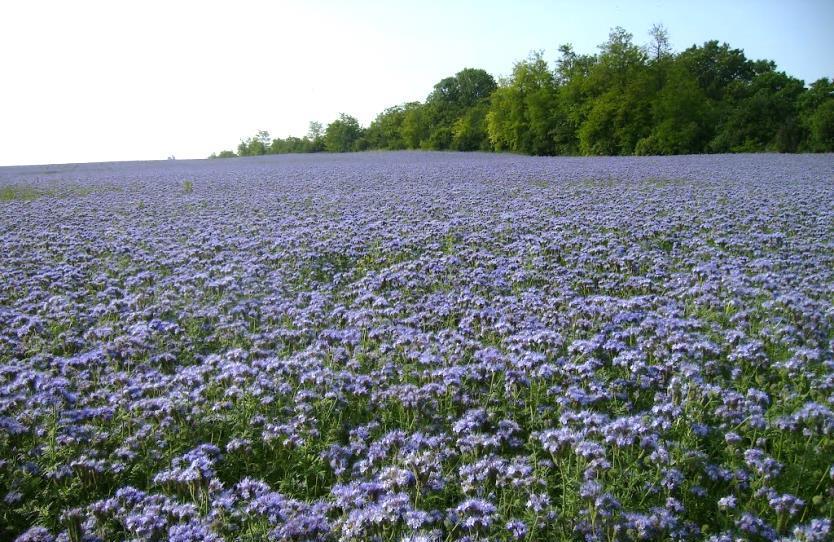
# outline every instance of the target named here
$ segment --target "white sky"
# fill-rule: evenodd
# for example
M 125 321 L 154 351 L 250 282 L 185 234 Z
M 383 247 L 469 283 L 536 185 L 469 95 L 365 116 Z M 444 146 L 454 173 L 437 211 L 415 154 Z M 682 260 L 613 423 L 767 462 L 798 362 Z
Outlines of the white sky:
M 367 0 L 360 2 L 319 1 L 315 2 L 114 1 L 31 1 L 3 0 L 0 4 L 0 165 L 141 159 L 200 158 L 223 149 L 234 149 L 240 138 L 266 128 L 273 136 L 304 135 L 310 120 L 331 121 L 342 111 L 354 115 L 366 126 L 383 108 L 407 101 L 424 99 L 435 82 L 466 67 L 483 68 L 496 76 L 510 72 L 513 63 L 535 49 L 545 49 L 547 58 L 553 60 L 559 43 L 572 42 L 579 52 L 595 52 L 595 46 L 604 41 L 610 28 L 619 24 L 634 34 L 636 43 L 647 42 L 646 30 L 656 21 L 668 26 L 676 50 L 714 38 L 746 50 L 748 57 L 774 59 L 782 70 L 808 81 L 834 74 L 834 1 L 765 2 L 721 1 L 710 7 L 698 2 L 627 1 L 405 2 Z

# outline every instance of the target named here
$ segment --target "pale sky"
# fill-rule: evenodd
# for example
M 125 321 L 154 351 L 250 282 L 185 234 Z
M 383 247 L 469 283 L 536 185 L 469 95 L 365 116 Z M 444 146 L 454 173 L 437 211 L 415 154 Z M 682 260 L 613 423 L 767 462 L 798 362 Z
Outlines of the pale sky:
M 809 83 L 821 77 L 834 77 L 834 0 L 736 1 L 453 1 L 242 1 L 70 1 L 2 0 L 0 7 L 0 165 L 149 159 L 202 158 L 217 150 L 234 149 L 241 138 L 263 128 L 275 136 L 303 135 L 312 119 L 326 124 L 345 111 L 366 125 L 387 106 L 425 98 L 437 81 L 466 67 L 483 68 L 497 77 L 510 73 L 513 63 L 542 48 L 548 60 L 556 60 L 558 45 L 570 41 L 579 53 L 594 53 L 615 25 L 632 32 L 638 45 L 648 42 L 647 30 L 656 22 L 666 25 L 675 51 L 715 38 L 745 51 L 748 58 L 774 60 L 780 69 Z

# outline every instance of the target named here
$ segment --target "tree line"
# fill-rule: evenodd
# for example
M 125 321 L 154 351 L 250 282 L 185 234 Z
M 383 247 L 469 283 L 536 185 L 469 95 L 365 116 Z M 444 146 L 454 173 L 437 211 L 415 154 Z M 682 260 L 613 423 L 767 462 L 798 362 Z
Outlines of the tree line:
M 343 152 L 376 149 L 397 150 L 401 149 L 505 151 L 536 155 L 631 155 L 742 152 L 834 152 L 834 81 L 824 77 L 808 85 L 778 69 L 772 60 L 749 60 L 742 50 L 714 40 L 676 53 L 671 50 L 667 29 L 656 25 L 650 30 L 651 42 L 642 46 L 634 43 L 633 35 L 620 27 L 613 28 L 597 54 L 578 54 L 569 43 L 559 47 L 559 56 L 551 67 L 540 50 L 515 64 L 511 75 L 498 81 L 482 69 L 467 68 L 438 82 L 424 102 L 410 102 L 383 110 L 368 127 L 361 127 L 357 119 L 344 113 L 325 127 L 313 121 L 307 136 L 272 139 L 265 130 L 241 141 L 236 151 L 224 151 L 211 157 L 247 156 L 276 153 Z

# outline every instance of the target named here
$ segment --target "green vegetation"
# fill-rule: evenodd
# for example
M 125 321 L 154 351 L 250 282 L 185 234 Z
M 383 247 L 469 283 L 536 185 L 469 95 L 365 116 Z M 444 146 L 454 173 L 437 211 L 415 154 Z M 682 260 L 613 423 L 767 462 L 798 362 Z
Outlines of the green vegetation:
M 360 139 L 362 134 L 362 130 L 357 120 L 353 117 L 343 113 L 337 120 L 328 125 L 324 135 L 324 146 L 327 151 L 332 152 L 344 152 L 360 150 Z
M 61 185 L 54 181 L 47 184 L 18 184 L 8 185 L 0 187 L 0 202 L 25 201 L 32 201 L 43 197 L 60 198 L 83 197 L 98 192 L 102 192 L 121 191 L 121 188 L 113 186 L 99 186 L 95 187 L 71 185 Z
M 237 154 L 227 150 L 211 157 L 251 156 L 263 154 L 330 151 L 343 152 L 371 149 L 400 149 L 505 151 L 537 155 L 629 155 L 743 152 L 834 152 L 834 81 L 823 77 L 806 87 L 804 82 L 778 70 L 773 61 L 747 59 L 743 51 L 713 40 L 677 53 L 671 51 L 667 31 L 660 25 L 650 29 L 651 42 L 643 47 L 634 43 L 633 36 L 621 27 L 614 28 L 596 55 L 578 54 L 569 43 L 559 47 L 559 56 L 551 67 L 541 50 L 516 63 L 510 76 L 497 82 L 485 70 L 468 68 L 438 82 L 424 103 L 412 102 L 386 109 L 365 129 L 353 117 L 343 114 L 324 129 L 320 123 L 311 123 L 310 133 L 302 138 L 272 139 L 264 130 L 240 143 Z
M 44 195 L 43 191 L 32 187 L 11 185 L 0 187 L 0 201 L 13 201 L 17 200 L 24 201 L 28 201 L 36 199 Z

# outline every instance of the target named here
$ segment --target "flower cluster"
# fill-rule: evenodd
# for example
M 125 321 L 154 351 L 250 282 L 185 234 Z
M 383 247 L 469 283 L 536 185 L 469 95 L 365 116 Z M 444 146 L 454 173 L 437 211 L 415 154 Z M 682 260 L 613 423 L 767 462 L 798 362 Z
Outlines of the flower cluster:
M 24 541 L 419 540 L 830 540 L 834 534 L 834 198 L 830 155 L 681 156 L 662 158 L 536 158 L 495 154 L 363 153 L 350 155 L 272 156 L 238 160 L 0 168 L 0 184 L 51 184 L 84 189 L 47 192 L 37 199 L 0 204 L 0 539 Z M 182 192 L 182 179 L 193 179 L 193 190 Z

